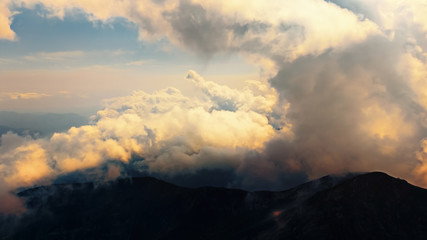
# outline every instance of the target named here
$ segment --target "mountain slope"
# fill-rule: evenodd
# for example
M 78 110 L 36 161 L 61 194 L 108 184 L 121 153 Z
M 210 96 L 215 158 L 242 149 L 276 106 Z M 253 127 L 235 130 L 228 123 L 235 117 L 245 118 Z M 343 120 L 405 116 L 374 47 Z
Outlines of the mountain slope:
M 240 190 L 208 187 L 193 189 L 184 188 L 151 178 L 122 179 L 115 182 L 98 185 L 92 183 L 55 185 L 30 189 L 18 194 L 26 200 L 29 211 L 18 220 L 9 219 L 2 224 L 0 237 L 9 239 L 193 239 L 424 239 L 427 235 L 427 190 L 410 185 L 406 181 L 394 178 L 382 173 L 357 174 L 339 178 L 328 176 L 282 192 L 248 192 Z
M 292 217 L 283 217 L 282 220 L 287 220 L 287 227 L 282 229 L 280 234 L 281 238 L 291 237 L 301 239 L 399 239 L 426 239 L 427 235 L 427 190 L 409 184 L 404 180 L 393 178 L 383 173 L 376 172 L 362 175 L 348 179 L 333 187 L 317 193 L 300 205 Z

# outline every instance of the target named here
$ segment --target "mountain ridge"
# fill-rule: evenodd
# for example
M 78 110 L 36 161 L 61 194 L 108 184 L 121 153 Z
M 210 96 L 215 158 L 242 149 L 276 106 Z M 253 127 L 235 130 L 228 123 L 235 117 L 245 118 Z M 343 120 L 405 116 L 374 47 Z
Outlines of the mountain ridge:
M 427 234 L 427 190 L 380 172 L 372 172 L 338 177 L 326 176 L 280 192 L 262 191 L 249 192 L 243 190 L 212 187 L 185 188 L 150 177 L 123 179 L 99 185 L 91 183 L 61 184 L 28 189 L 21 192 L 17 195 L 25 200 L 28 210 L 9 231 L 5 230 L 5 224 L 0 230 L 0 236 L 9 239 L 25 239 L 29 237 L 33 239 L 111 239 L 119 237 L 123 239 L 307 239 L 361 239 L 423 239 Z

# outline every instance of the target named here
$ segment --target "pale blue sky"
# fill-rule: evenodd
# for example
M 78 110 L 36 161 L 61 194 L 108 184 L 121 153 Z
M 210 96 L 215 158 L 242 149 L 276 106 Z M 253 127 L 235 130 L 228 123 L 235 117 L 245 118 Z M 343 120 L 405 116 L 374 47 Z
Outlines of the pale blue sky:
M 89 20 L 87 14 L 77 9 L 67 12 L 63 19 L 48 16 L 49 12 L 41 5 L 37 5 L 34 9 L 22 8 L 11 9 L 20 12 L 12 17 L 11 29 L 16 33 L 16 41 L 0 39 L 0 82 L 2 86 L 0 90 L 0 110 L 27 112 L 73 112 L 85 114 L 93 112 L 100 108 L 102 99 L 129 94 L 136 89 L 151 91 L 170 86 L 176 87 L 184 91 L 191 92 L 191 86 L 183 80 L 187 70 L 195 70 L 208 79 L 234 86 L 241 86 L 245 80 L 258 78 L 258 68 L 248 63 L 237 55 L 221 55 L 208 58 L 200 57 L 174 46 L 164 37 L 154 41 L 145 41 L 138 38 L 138 29 L 135 24 L 123 18 L 114 18 L 105 22 Z M 12 97 L 19 93 L 36 93 L 27 99 Z

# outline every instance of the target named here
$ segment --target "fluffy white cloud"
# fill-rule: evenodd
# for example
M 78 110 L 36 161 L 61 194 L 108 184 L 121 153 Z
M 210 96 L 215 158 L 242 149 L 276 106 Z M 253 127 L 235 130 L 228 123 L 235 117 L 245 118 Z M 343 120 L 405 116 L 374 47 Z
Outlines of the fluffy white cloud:
M 204 95 L 200 97 L 185 97 L 178 89 L 170 88 L 149 94 L 142 91 L 136 91 L 130 96 L 111 99 L 107 102 L 105 108 L 97 113 L 91 125 L 70 128 L 67 132 L 54 134 L 50 139 L 35 139 L 20 137 L 11 133 L 2 135 L 0 149 L 0 176 L 10 188 L 28 186 L 53 179 L 57 176 L 75 171 L 103 166 L 109 161 L 117 161 L 127 164 L 134 157 L 143 158 L 139 166 L 151 172 L 173 173 L 191 172 L 201 168 L 237 168 L 248 151 L 262 151 L 265 143 L 277 134 L 284 131 L 275 130 L 268 119 L 277 100 L 277 95 L 272 88 L 257 82 L 250 82 L 254 89 L 246 88 L 243 92 L 205 80 L 192 70 L 187 76 Z M 113 168 L 114 172 L 106 176 L 109 180 L 112 175 L 117 176 L 117 170 Z M 233 107 L 224 106 L 223 101 Z
M 258 54 L 262 56 L 277 56 L 285 60 L 290 60 L 309 54 L 319 54 L 330 48 L 335 48 L 339 49 L 364 40 L 367 36 L 380 33 L 375 24 L 369 20 L 361 19 L 351 11 L 341 8 L 334 4 L 318 0 L 290 1 L 270 1 L 268 5 L 263 1 L 187 1 L 172 0 L 160 1 L 145 0 L 141 1 L 126 0 L 122 1 L 110 0 L 106 1 L 62 0 L 57 1 L 45 0 L 8 0 L 16 6 L 33 7 L 37 4 L 43 4 L 50 12 L 49 16 L 63 17 L 67 12 L 71 12 L 75 8 L 81 9 L 87 13 L 89 18 L 93 20 L 109 21 L 116 17 L 123 17 L 138 25 L 141 39 L 155 40 L 165 36 L 175 45 L 182 46 L 203 56 L 207 56 L 220 52 L 239 51 Z

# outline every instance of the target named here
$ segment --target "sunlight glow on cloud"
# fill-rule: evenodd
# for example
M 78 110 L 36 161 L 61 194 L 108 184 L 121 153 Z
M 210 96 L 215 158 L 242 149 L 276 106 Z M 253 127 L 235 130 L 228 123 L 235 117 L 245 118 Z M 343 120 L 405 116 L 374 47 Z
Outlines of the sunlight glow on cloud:
M 30 92 L 0 92 L 0 101 L 2 97 L 3 98 L 8 98 L 12 100 L 22 100 L 33 99 L 37 99 L 47 97 L 51 95 L 49 95 L 44 93 Z
M 245 1 L 234 1 L 230 3 L 223 1 L 185 1 L 171 0 L 159 2 L 148 0 L 135 2 L 130 0 L 122 1 L 87 1 L 11 0 L 15 5 L 25 4 L 26 7 L 33 7 L 41 2 L 49 11 L 49 16 L 63 18 L 66 13 L 74 8 L 82 9 L 88 14 L 88 18 L 94 20 L 108 21 L 116 17 L 123 17 L 138 25 L 141 39 L 148 39 L 155 40 L 165 36 L 174 44 L 197 52 L 203 56 L 209 56 L 218 52 L 236 51 L 253 52 L 263 55 L 271 55 L 275 54 L 284 58 L 283 60 L 292 60 L 300 56 L 311 54 L 319 54 L 330 48 L 341 48 L 364 40 L 368 36 L 374 34 L 380 34 L 376 24 L 366 19 L 361 19 L 350 11 L 341 8 L 334 4 L 316 0 L 294 1 L 271 1 L 268 5 L 263 1 L 253 1 L 249 4 Z
M 9 133 L 1 137 L 0 174 L 8 189 L 48 180 L 69 172 L 110 165 L 106 178 L 116 177 L 120 167 L 110 162 L 129 165 L 142 171 L 166 174 L 193 173 L 200 169 L 232 169 L 235 179 L 228 185 L 235 187 L 252 187 L 267 186 L 289 180 L 283 177 L 297 173 L 313 178 L 327 174 L 354 171 L 384 171 L 427 187 L 427 85 L 425 81 L 427 74 L 427 22 L 425 1 L 359 0 L 244 1 L 184 0 L 144 1 L 24 0 L 10 0 L 11 5 L 32 8 L 41 3 L 49 11 L 48 17 L 63 17 L 77 9 L 83 10 L 90 21 L 107 23 L 120 16 L 137 25 L 140 39 L 154 41 L 165 38 L 172 44 L 205 59 L 220 54 L 238 54 L 261 67 L 264 82 L 248 82 L 245 88 L 237 89 L 204 79 L 193 71 L 189 71 L 185 79 L 197 88 L 197 93 L 188 95 L 173 87 L 153 92 L 134 91 L 132 95 L 110 99 L 93 119 L 93 124 L 54 134 L 50 139 L 31 139 Z M 37 53 L 33 57 L 52 61 L 81 56 L 86 52 L 65 52 Z M 10 11 L 4 10 L 0 14 L 0 38 L 13 39 L 8 31 Z M 143 61 L 128 62 L 133 66 L 141 66 L 147 63 Z M 102 79 L 97 79 L 100 86 L 107 78 L 104 74 Z M 31 171 L 35 167 L 40 168 L 40 172 Z
M 0 39 L 14 40 L 15 38 L 15 33 L 11 30 L 10 25 L 12 21 L 12 17 L 13 15 L 11 11 L 9 10 L 8 5 L 8 1 L 3 1 L 1 2 L 0 3 Z
M 146 169 L 151 172 L 167 172 L 171 174 L 182 172 L 191 172 L 201 168 L 209 168 L 238 167 L 244 159 L 246 152 L 263 150 L 265 143 L 275 136 L 287 131 L 286 126 L 280 126 L 282 130 L 275 130 L 269 122 L 277 97 L 275 91 L 264 84 L 257 82 L 250 82 L 251 86 L 241 91 L 207 81 L 191 70 L 186 77 L 206 94 L 202 97 L 187 97 L 175 88 L 164 89 L 150 94 L 137 90 L 130 96 L 115 98 L 108 101 L 104 109 L 99 111 L 94 119 L 94 124 L 80 127 L 74 127 L 63 133 L 56 133 L 49 139 L 32 139 L 28 137 L 20 137 L 11 133 L 2 135 L 0 157 L 2 163 L 0 171 L 1 176 L 9 186 L 15 188 L 51 180 L 57 176 L 71 172 L 101 166 L 112 160 L 127 163 L 135 156 L 144 159 L 140 164 L 141 169 Z

